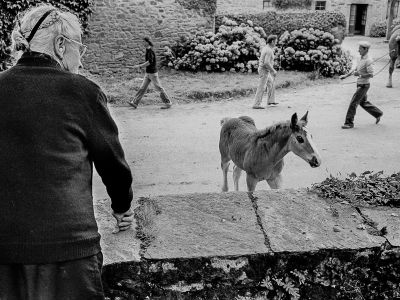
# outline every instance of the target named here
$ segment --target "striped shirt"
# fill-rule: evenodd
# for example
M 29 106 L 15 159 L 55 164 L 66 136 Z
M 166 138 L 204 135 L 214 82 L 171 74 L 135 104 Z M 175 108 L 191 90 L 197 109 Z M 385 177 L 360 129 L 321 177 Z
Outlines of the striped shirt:
M 369 75 L 373 76 L 374 71 L 373 66 L 373 62 L 371 58 L 366 54 L 367 55 L 364 55 L 358 63 L 356 69 L 359 74 L 359 76 L 357 80 L 357 84 L 369 84 L 370 77 L 368 77 L 366 78 L 361 76 Z

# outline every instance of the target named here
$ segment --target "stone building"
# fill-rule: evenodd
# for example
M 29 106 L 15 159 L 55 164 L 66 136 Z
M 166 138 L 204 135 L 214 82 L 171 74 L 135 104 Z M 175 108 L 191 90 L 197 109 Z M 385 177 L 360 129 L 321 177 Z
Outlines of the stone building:
M 350 35 L 358 34 L 361 35 L 369 35 L 370 29 L 373 23 L 381 21 L 385 21 L 387 17 L 387 1 L 383 0 L 328 0 L 324 1 L 315 1 L 316 5 L 321 2 L 321 6 L 328 10 L 335 10 L 340 11 L 346 16 L 347 24 L 347 33 Z
M 214 26 L 215 6 L 216 0 L 94 0 L 93 12 L 89 21 L 89 35 L 84 38 L 84 43 L 89 47 L 83 63 L 86 69 L 95 72 L 107 73 L 114 72 L 129 72 L 135 64 L 143 62 L 145 49 L 142 44 L 142 37 L 147 36 L 152 37 L 158 57 L 161 57 L 162 48 L 175 41 L 180 37 L 194 32 L 199 29 L 213 30 Z
M 369 35 L 370 29 L 372 24 L 378 21 L 382 21 L 386 20 L 387 14 L 387 0 L 311 0 L 311 6 L 304 9 L 305 10 L 334 10 L 342 12 L 346 16 L 347 24 L 346 30 L 349 35 L 358 34 L 365 35 Z M 232 13 L 239 13 L 260 12 L 275 9 L 273 5 L 273 0 L 248 0 L 244 1 L 240 0 L 218 0 L 217 7 L 217 14 Z

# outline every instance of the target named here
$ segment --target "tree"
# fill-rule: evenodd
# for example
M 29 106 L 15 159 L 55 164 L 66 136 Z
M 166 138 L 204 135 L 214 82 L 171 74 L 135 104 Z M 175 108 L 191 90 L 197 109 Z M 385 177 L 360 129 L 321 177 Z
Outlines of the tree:
M 386 39 L 389 40 L 390 38 L 391 33 L 391 29 L 393 22 L 394 15 L 395 13 L 395 9 L 396 5 L 399 0 L 388 0 L 388 11 L 387 26 Z

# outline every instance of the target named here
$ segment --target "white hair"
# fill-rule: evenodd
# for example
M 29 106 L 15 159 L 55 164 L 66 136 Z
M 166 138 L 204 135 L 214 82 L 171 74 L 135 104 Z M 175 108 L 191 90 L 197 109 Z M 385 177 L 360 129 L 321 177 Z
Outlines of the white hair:
M 82 31 L 80 22 L 77 16 L 68 11 L 64 11 L 51 5 L 46 4 L 42 4 L 28 9 L 19 16 L 11 36 L 12 40 L 12 49 L 15 56 L 19 56 L 20 52 L 30 50 L 49 54 L 49 55 L 54 56 L 54 52 L 53 48 L 54 38 L 58 35 L 64 35 L 68 37 L 75 35 L 81 35 Z M 29 43 L 27 40 L 32 30 L 44 14 L 51 10 L 53 10 L 43 21 L 34 35 L 31 41 Z

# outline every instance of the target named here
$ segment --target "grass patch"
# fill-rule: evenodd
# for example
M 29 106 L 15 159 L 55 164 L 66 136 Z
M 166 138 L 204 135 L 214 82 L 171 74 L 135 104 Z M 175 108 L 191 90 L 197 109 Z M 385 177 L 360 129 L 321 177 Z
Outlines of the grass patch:
M 254 95 L 256 91 L 259 77 L 257 73 L 233 73 L 229 72 L 221 73 L 216 73 L 198 72 L 196 73 L 163 69 L 159 73 L 161 82 L 167 93 L 175 103 L 209 102 L 214 101 L 235 99 Z M 104 76 L 87 73 L 86 76 L 100 85 L 108 97 L 109 103 L 117 105 L 126 105 L 126 102 L 132 100 L 136 92 L 140 87 L 144 73 L 132 73 L 128 75 L 115 76 Z M 309 73 L 293 71 L 279 71 L 276 80 L 276 89 L 332 83 L 336 79 L 320 78 L 313 73 Z M 151 84 L 140 105 L 155 104 L 159 104 L 161 101 L 158 94 Z

